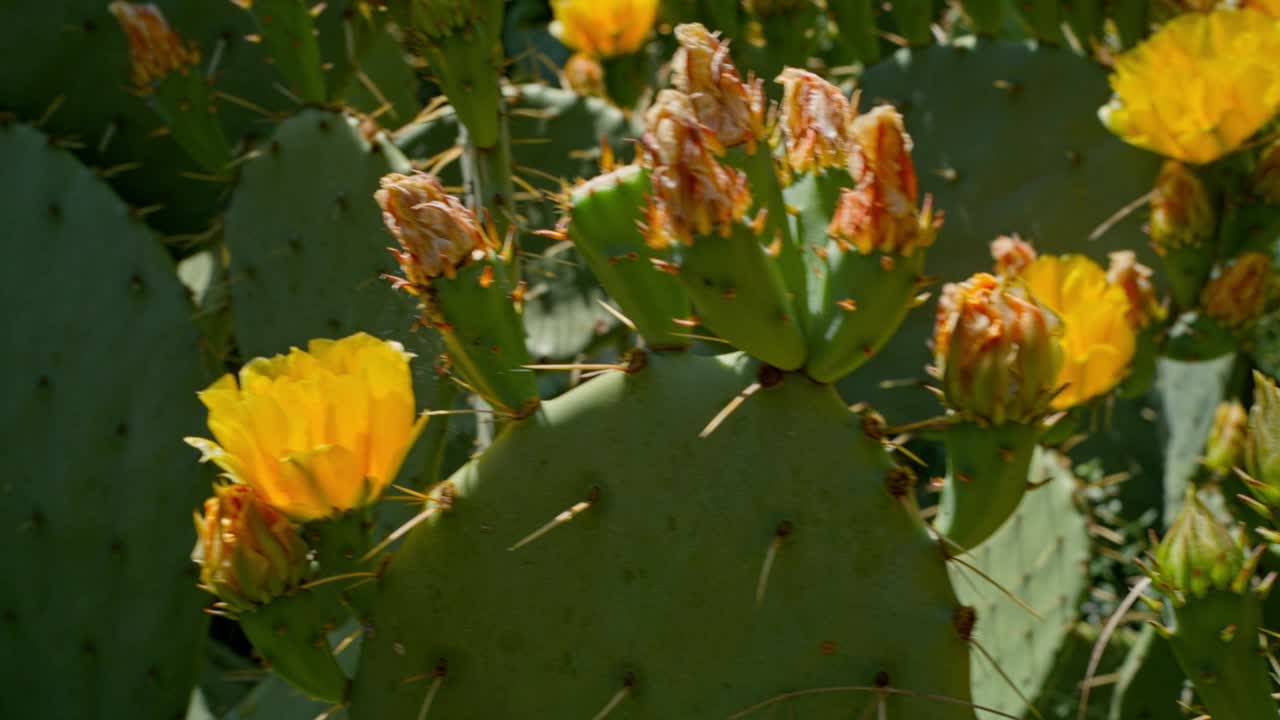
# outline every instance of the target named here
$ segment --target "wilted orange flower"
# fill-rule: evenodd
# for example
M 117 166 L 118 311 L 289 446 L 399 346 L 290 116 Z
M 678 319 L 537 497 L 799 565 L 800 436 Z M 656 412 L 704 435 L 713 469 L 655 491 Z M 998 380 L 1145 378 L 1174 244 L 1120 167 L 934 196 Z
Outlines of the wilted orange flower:
M 194 517 L 198 540 L 191 558 L 201 566 L 201 585 L 237 611 L 247 611 L 266 603 L 302 583 L 309 571 L 308 550 L 299 533 L 298 527 L 278 511 L 265 503 L 250 486 L 237 483 L 226 483 L 215 486 L 215 494 L 205 501 L 203 517 L 197 512 Z
M 1143 328 L 1160 313 L 1159 303 L 1151 280 L 1152 270 L 1137 261 L 1135 252 L 1126 250 L 1109 253 L 1110 263 L 1107 272 L 1107 282 L 1123 290 L 1129 302 L 1129 311 L 1126 316 L 1132 327 Z
M 184 72 L 199 62 L 199 51 L 195 44 L 184 41 L 168 24 L 157 5 L 116 1 L 107 6 L 126 34 L 132 63 L 134 83 L 141 89 L 150 89 L 151 85 L 174 72 Z
M 554 36 L 569 48 L 603 58 L 633 53 L 640 49 L 654 24 L 657 14 L 658 0 L 552 0 L 551 4 L 554 17 L 549 29 Z
M 215 462 L 229 479 L 253 487 L 267 503 L 301 522 L 324 517 L 372 503 L 394 479 L 405 456 L 425 424 L 427 415 L 417 419 L 408 360 L 410 356 L 399 344 L 360 333 L 339 340 L 313 339 L 305 352 L 294 347 L 289 354 L 253 359 L 240 370 L 239 379 L 228 373 L 198 395 L 209 411 L 209 427 L 215 439 L 186 438 L 186 442 L 202 451 L 202 460 Z
M 1041 256 L 1023 271 L 1021 279 L 1033 297 L 1056 314 L 1063 325 L 1062 343 L 1063 359 L 1057 385 L 1064 388 L 1054 399 L 1053 409 L 1067 409 L 1109 391 L 1125 377 L 1136 349 L 1136 332 L 1129 320 L 1130 304 L 1124 289 L 1108 283 L 1105 272 L 1089 258 L 1081 255 Z
M 690 23 L 675 27 L 675 36 L 680 45 L 673 61 L 673 86 L 690 96 L 690 102 L 699 121 L 713 132 L 726 148 L 746 144 L 750 152 L 754 152 L 756 143 L 764 138 L 766 105 L 762 81 L 754 79 L 745 83 L 730 58 L 728 45 L 700 24 Z
M 1201 293 L 1201 303 L 1206 313 L 1225 327 L 1233 329 L 1241 328 L 1251 323 L 1262 315 L 1265 309 L 1271 265 L 1270 258 L 1265 254 L 1257 252 L 1248 252 L 1234 259 L 1227 264 L 1206 284 Z
M 776 80 L 785 86 L 779 125 L 785 140 L 785 155 L 793 172 L 821 171 L 844 164 L 847 160 L 848 144 L 848 127 L 856 111 L 838 88 L 814 73 L 796 68 L 786 68 Z
M 1018 235 L 1014 234 L 1010 236 L 998 236 L 990 245 L 990 251 L 994 262 L 996 275 L 1010 277 L 1017 276 L 1024 269 L 1037 259 L 1037 254 L 1033 246 Z
M 565 81 L 569 89 L 580 95 L 598 97 L 606 97 L 606 91 L 604 79 L 604 71 L 599 61 L 595 57 L 585 53 L 574 53 L 566 62 L 563 71 Z
M 407 175 L 391 173 L 380 179 L 380 188 L 373 196 L 382 209 L 384 224 L 401 245 L 401 250 L 391 249 L 406 276 L 402 279 L 396 278 L 397 284 L 417 293 L 430 284 L 432 278 L 442 275 L 452 278 L 459 267 L 471 257 L 472 253 L 486 246 L 486 237 L 474 212 L 465 206 L 455 197 L 447 193 L 436 177 L 423 173 Z
M 912 142 L 897 111 L 886 104 L 855 118 L 848 128 L 848 168 L 856 186 L 843 192 L 829 227 L 828 233 L 844 246 L 853 247 L 865 255 L 874 251 L 909 255 L 918 247 L 926 247 L 931 244 L 941 223 L 941 218 L 934 220 L 928 198 L 923 214 L 917 206 L 918 196 L 917 181 L 911 156 Z
M 740 220 L 750 207 L 752 200 L 745 177 L 741 172 L 721 165 L 714 155 L 723 150 L 714 134 L 698 122 L 688 96 L 677 91 L 663 90 L 646 115 L 646 131 L 640 143 L 644 164 L 651 169 L 652 190 L 647 220 L 649 242 L 658 247 L 674 242 L 691 243 L 695 235 L 706 235 L 716 231 L 727 235 L 735 221 Z
M 1047 411 L 1054 389 L 1060 363 L 1056 319 L 1018 287 L 1009 285 L 986 273 L 978 273 L 962 283 L 945 285 L 938 307 L 933 339 L 936 366 L 941 375 L 946 402 L 954 409 L 977 416 L 995 424 L 1007 422 L 1030 422 Z

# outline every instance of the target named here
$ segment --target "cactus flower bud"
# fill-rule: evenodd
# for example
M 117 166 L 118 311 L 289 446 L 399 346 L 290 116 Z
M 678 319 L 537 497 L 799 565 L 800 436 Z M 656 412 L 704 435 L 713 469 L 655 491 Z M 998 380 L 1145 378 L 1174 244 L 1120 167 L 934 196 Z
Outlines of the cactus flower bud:
M 1222 402 L 1215 410 L 1214 421 L 1209 434 L 1202 464 L 1217 475 L 1227 475 L 1241 462 L 1244 450 L 1247 420 L 1247 414 L 1242 404 L 1237 401 Z
M 991 242 L 990 249 L 996 275 L 1003 277 L 1013 277 L 1018 275 L 1037 259 L 1037 254 L 1032 244 L 1024 240 L 1019 235 L 1015 234 L 1010 236 L 1000 236 Z
M 928 199 L 923 214 L 917 206 L 918 188 L 911 155 L 912 142 L 904 127 L 901 115 L 888 105 L 877 107 L 853 120 L 848 129 L 848 168 L 856 187 L 843 191 L 827 232 L 843 247 L 853 247 L 865 255 L 875 251 L 909 256 L 917 247 L 926 247 L 931 244 L 942 222 L 933 218 Z
M 1047 412 L 1054 392 L 1061 362 L 1056 318 L 1017 287 L 1007 285 L 989 274 L 978 273 L 961 284 L 947 284 L 940 299 L 934 333 L 935 364 L 941 374 L 945 399 L 951 408 L 997 424 L 1008 422 L 1027 423 Z
M 777 79 L 784 87 L 779 126 L 784 136 L 787 160 L 793 172 L 821 172 L 828 168 L 838 167 L 846 161 L 848 146 L 848 127 L 856 111 L 838 88 L 812 72 L 787 67 Z
M 675 27 L 675 36 L 680 45 L 673 61 L 673 85 L 680 91 L 689 95 L 693 109 L 699 121 L 713 132 L 726 148 L 744 144 L 753 154 L 756 143 L 764 139 L 766 104 L 762 81 L 755 79 L 744 81 L 732 61 L 727 43 L 722 43 L 716 34 L 709 32 L 702 24 L 688 23 Z
M 1280 137 L 1265 148 L 1261 154 L 1253 182 L 1253 191 L 1269 203 L 1280 204 Z M 1280 17 L 1280 9 L 1276 13 Z
M 406 454 L 425 425 L 426 415 L 418 419 L 408 362 L 410 355 L 398 344 L 360 333 L 339 340 L 313 339 L 305 352 L 295 347 L 290 353 L 252 360 L 243 366 L 238 376 L 227 374 L 197 395 L 209 411 L 209 425 L 216 441 L 186 437 L 186 442 L 202 452 L 202 461 L 214 461 L 230 479 L 253 487 L 265 502 L 300 521 L 324 518 L 372 503 L 394 479 Z
M 308 548 L 302 540 L 296 525 L 278 511 L 265 503 L 252 487 L 237 483 L 215 485 L 215 494 L 204 502 L 204 515 L 194 514 L 198 541 L 192 557 L 201 567 L 200 577 L 204 588 L 216 595 L 234 611 L 243 612 L 268 602 L 300 584 L 305 578 L 309 569 Z
M 563 69 L 563 76 L 566 87 L 579 95 L 597 97 L 606 97 L 606 91 L 604 77 L 604 71 L 598 59 L 588 54 L 579 52 L 572 55 L 566 62 Z
M 1265 309 L 1271 265 L 1270 259 L 1265 253 L 1251 252 L 1237 257 L 1219 271 L 1205 286 L 1201 293 L 1201 303 L 1206 313 L 1224 327 L 1233 330 L 1245 327 L 1261 316 Z
M 395 280 L 397 285 L 419 295 L 438 276 L 454 277 L 459 267 L 465 264 L 475 251 L 486 247 L 486 237 L 474 212 L 467 208 L 455 197 L 447 193 L 436 177 L 422 173 L 407 175 L 392 173 L 383 177 L 374 198 L 382 209 L 384 224 L 401 245 L 401 250 L 391 249 L 406 276 Z
M 602 58 L 606 58 L 633 53 L 639 50 L 648 36 L 657 16 L 658 0 L 552 0 L 551 5 L 554 18 L 549 30 L 560 42 L 572 49 Z
M 1260 372 L 1254 370 L 1254 400 L 1249 412 L 1244 449 L 1244 465 L 1249 475 L 1261 485 L 1251 484 L 1250 489 L 1258 499 L 1273 508 L 1280 510 L 1280 390 L 1274 380 Z
M 1126 316 L 1131 326 L 1138 328 L 1146 327 L 1160 312 L 1160 306 L 1151 280 L 1152 270 L 1136 260 L 1136 253 L 1127 250 L 1109 253 L 1109 265 L 1106 277 L 1109 284 L 1123 290 L 1129 302 L 1129 311 Z
M 1128 297 L 1122 288 L 1108 283 L 1105 271 L 1088 257 L 1082 255 L 1040 256 L 1022 272 L 1021 280 L 1031 295 L 1056 315 L 1062 323 L 1062 365 L 1056 384 L 1061 390 L 1052 401 L 1054 409 L 1063 410 L 1085 402 L 1109 391 L 1125 377 L 1136 349 L 1136 330 L 1127 320 L 1131 307 Z
M 1172 595 L 1175 605 L 1182 606 L 1192 597 L 1202 598 L 1211 590 L 1231 590 L 1235 580 L 1245 567 L 1248 553 L 1242 537 L 1236 536 L 1198 499 L 1194 486 L 1188 486 L 1183 506 L 1154 553 L 1155 565 L 1152 569 L 1153 582 Z
M 722 149 L 716 137 L 698 121 L 688 95 L 676 91 L 664 90 L 646 114 L 646 131 L 641 141 L 643 164 L 651 169 L 652 191 L 648 216 L 648 242 L 659 248 L 674 241 L 691 245 L 695 236 L 717 232 L 726 236 L 735 222 L 741 219 L 751 205 L 752 197 L 743 173 L 723 165 L 714 156 Z
M 168 24 L 157 5 L 116 1 L 109 4 L 109 10 L 116 18 L 126 35 L 132 64 L 134 84 L 141 90 L 150 91 L 152 85 L 174 72 L 185 72 L 199 62 L 199 51 L 196 45 L 183 40 Z
M 1170 160 L 1165 162 L 1157 178 L 1151 197 L 1151 215 L 1149 231 L 1156 252 L 1162 254 L 1172 248 L 1203 246 L 1211 240 L 1216 224 L 1216 219 L 1209 195 L 1203 183 L 1193 170 L 1176 161 Z

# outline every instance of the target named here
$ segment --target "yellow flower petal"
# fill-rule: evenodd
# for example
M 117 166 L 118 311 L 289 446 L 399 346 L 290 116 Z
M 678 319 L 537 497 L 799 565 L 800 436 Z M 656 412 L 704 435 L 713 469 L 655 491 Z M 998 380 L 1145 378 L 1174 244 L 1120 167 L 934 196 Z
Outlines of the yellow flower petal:
M 551 33 L 565 45 L 577 51 L 604 58 L 636 52 L 644 43 L 656 19 L 658 0 L 551 0 L 555 19 L 551 26 Z

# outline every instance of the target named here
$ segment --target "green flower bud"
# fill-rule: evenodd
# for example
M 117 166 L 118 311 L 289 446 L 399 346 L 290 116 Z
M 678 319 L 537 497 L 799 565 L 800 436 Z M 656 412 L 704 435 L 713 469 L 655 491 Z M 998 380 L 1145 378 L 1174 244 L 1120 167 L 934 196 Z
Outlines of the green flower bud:
M 1226 475 L 1241 462 L 1244 446 L 1247 415 L 1243 406 L 1239 401 L 1222 402 L 1216 409 L 1213 425 L 1208 438 L 1203 465 L 1218 475 Z
M 1244 461 L 1248 474 L 1262 485 L 1250 484 L 1250 489 L 1258 499 L 1273 508 L 1280 507 L 1280 390 L 1274 380 L 1255 370 L 1254 375 L 1255 384 L 1254 401 L 1249 413 L 1244 450 Z
M 1211 590 L 1232 590 L 1233 582 L 1245 567 L 1248 553 L 1242 538 L 1225 527 L 1198 498 L 1194 486 L 1188 488 L 1183 507 L 1155 552 L 1155 565 L 1150 572 L 1155 583 L 1171 595 L 1176 606 L 1184 605 L 1189 597 L 1203 597 Z

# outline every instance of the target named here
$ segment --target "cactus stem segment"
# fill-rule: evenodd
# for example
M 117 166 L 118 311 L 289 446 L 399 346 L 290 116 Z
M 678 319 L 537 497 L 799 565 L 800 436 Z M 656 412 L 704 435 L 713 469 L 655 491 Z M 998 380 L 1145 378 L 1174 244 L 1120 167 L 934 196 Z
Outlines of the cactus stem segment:
M 785 540 L 791 535 L 793 528 L 791 522 L 784 520 L 778 525 L 762 564 L 757 584 L 755 598 L 755 608 L 762 608 L 769 577 L 778 551 Z
M 599 486 L 592 486 L 586 498 L 560 513 L 549 522 L 509 547 L 507 551 L 514 551 L 538 539 L 555 528 L 568 522 L 581 513 L 592 507 L 599 499 L 601 491 Z
M 627 673 L 624 678 L 622 687 L 617 691 L 600 711 L 593 716 L 593 720 L 603 720 L 609 716 L 631 693 L 635 685 L 635 677 L 633 673 Z

